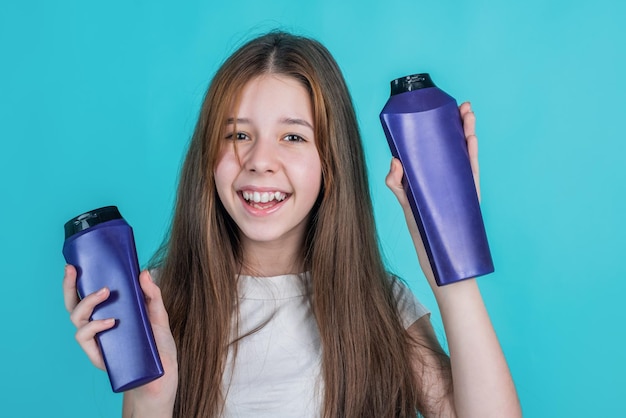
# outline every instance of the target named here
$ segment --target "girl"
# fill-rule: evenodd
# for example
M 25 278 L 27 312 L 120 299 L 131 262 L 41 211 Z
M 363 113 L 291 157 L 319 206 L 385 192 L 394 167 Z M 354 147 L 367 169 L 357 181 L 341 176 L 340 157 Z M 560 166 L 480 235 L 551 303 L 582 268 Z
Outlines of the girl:
M 327 50 L 317 41 L 274 31 L 249 42 L 233 54 L 217 72 L 207 92 L 182 170 L 171 232 L 152 264 L 157 286 L 147 270 L 139 276 L 165 372 L 164 377 L 124 394 L 123 416 L 144 417 L 415 417 L 418 412 L 425 416 L 502 417 L 521 416 L 516 391 L 474 279 L 437 288 L 401 183 L 403 167 L 393 159 L 386 182 L 401 203 L 423 270 L 433 290 L 443 318 L 451 358 L 445 354 L 435 336 L 426 311 L 399 280 L 386 272 L 378 247 L 362 146 L 352 102 L 339 68 Z M 76 339 L 97 368 L 105 368 L 93 336 L 112 327 L 115 320 L 89 321 L 93 308 L 110 296 L 106 288 L 79 301 L 76 295 L 76 270 L 67 265 L 64 280 L 65 304 L 77 329 Z M 477 147 L 473 115 L 468 102 L 460 107 L 478 190 Z

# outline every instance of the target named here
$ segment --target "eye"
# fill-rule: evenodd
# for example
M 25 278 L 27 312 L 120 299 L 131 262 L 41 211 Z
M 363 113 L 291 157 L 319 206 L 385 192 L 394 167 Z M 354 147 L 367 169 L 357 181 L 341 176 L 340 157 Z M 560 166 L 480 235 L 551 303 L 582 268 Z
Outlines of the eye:
M 291 142 L 306 142 L 306 141 L 302 136 L 295 134 L 287 134 L 283 139 L 284 141 Z
M 235 132 L 229 132 L 225 137 L 225 139 L 230 140 L 235 139 L 238 141 L 243 141 L 249 139 L 248 135 L 242 132 L 238 132 L 234 133 Z

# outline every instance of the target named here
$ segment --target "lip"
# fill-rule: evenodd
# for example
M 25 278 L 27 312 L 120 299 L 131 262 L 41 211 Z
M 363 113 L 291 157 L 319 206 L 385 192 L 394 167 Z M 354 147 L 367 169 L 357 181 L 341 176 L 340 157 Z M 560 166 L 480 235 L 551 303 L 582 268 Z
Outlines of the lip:
M 237 192 L 240 193 L 244 191 L 253 192 L 275 192 L 277 191 L 289 195 L 290 193 L 283 190 L 283 189 L 276 187 L 272 187 L 250 186 L 243 186 L 238 188 L 237 187 Z

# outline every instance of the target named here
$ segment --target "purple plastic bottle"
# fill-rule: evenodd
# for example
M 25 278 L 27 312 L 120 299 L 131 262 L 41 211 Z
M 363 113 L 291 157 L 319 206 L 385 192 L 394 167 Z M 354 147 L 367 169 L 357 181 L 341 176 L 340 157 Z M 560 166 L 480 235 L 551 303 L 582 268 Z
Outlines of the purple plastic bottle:
M 101 319 L 116 318 L 116 324 L 113 328 L 98 334 L 96 338 L 102 353 L 112 388 L 114 392 L 123 392 L 145 384 L 163 375 L 163 369 L 154 339 L 150 322 L 147 315 L 144 297 L 138 281 L 139 269 L 132 228 L 122 217 L 115 206 L 108 206 L 85 213 L 74 218 L 65 224 L 65 240 L 63 248 L 63 254 L 67 263 L 74 265 L 77 270 L 77 288 L 80 299 L 106 286 L 110 289 L 110 297 L 94 309 L 91 319 Z
M 402 77 L 391 82 L 391 96 L 379 116 L 392 154 L 401 160 L 404 170 L 403 183 L 437 283 L 440 286 L 493 272 L 494 268 L 475 187 L 460 115 L 455 99 L 436 87 L 427 73 Z

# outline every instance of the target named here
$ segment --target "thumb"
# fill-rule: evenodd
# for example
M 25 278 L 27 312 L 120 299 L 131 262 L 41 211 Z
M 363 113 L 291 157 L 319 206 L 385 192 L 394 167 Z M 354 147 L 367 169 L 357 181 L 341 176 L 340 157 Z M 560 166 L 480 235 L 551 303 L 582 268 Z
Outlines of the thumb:
M 405 190 L 402 184 L 403 172 L 403 168 L 400 160 L 394 157 L 391 162 L 390 170 L 386 177 L 385 181 L 387 186 L 394 194 L 402 206 L 408 203 Z
M 151 277 L 150 273 L 146 270 L 141 273 L 139 279 L 140 285 L 143 291 L 150 320 L 151 323 L 162 326 L 169 327 L 169 320 L 167 312 L 164 305 L 160 289 L 154 282 Z

